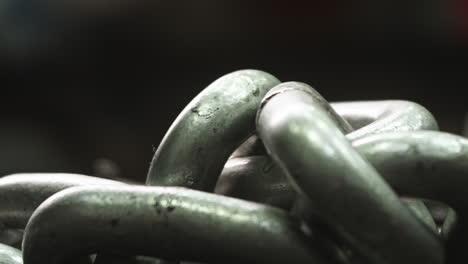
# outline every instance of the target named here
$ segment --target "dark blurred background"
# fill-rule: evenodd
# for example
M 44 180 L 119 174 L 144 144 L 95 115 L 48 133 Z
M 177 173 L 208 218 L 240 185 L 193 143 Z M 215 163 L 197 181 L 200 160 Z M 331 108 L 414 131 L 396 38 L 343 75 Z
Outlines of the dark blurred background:
M 417 102 L 428 108 L 436 117 L 442 130 L 462 134 L 468 107 L 464 91 L 467 87 L 466 66 L 468 46 L 468 0 L 368 0 L 346 1 L 335 0 L 319 1 L 253 1 L 63 0 L 1 0 L 0 5 L 0 68 L 1 86 L 0 173 L 52 171 L 74 172 L 113 177 L 117 176 L 144 180 L 153 152 L 176 116 L 195 95 L 217 78 L 232 71 L 245 68 L 254 68 L 267 71 L 285 81 L 297 80 L 311 84 L 330 101 L 389 99 L 403 99 Z

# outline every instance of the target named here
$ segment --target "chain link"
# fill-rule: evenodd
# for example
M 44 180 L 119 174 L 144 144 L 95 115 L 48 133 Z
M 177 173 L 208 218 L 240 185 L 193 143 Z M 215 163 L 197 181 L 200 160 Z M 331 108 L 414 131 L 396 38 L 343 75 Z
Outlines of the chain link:
M 0 178 L 0 264 L 126 263 L 287 263 L 380 264 L 447 263 L 460 253 L 456 245 L 464 233 L 463 225 L 458 225 L 468 204 L 464 189 L 468 184 L 468 139 L 439 131 L 437 122 L 429 111 L 416 103 L 396 100 L 328 103 L 316 90 L 304 83 L 294 82 L 282 83 L 270 74 L 254 70 L 244 70 L 228 74 L 215 81 L 188 104 L 169 129 L 153 157 L 145 186 L 75 174 L 16 174 Z

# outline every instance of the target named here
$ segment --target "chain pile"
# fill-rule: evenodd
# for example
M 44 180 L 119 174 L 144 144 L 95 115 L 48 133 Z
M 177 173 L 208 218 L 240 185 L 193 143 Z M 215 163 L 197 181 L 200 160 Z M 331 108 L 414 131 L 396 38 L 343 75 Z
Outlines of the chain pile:
M 447 263 L 451 255 L 460 255 L 459 244 L 463 237 L 463 225 L 456 225 L 463 217 L 468 200 L 465 190 L 468 185 L 468 139 L 439 131 L 433 116 L 422 106 L 408 101 L 377 101 L 329 103 L 309 85 L 297 82 L 282 83 L 270 74 L 254 70 L 244 70 L 225 75 L 206 88 L 183 110 L 168 131 L 153 158 L 145 186 L 81 175 L 65 174 L 16 174 L 0 178 L 0 264 L 129 263 L 234 263 L 305 263 L 436 264 Z

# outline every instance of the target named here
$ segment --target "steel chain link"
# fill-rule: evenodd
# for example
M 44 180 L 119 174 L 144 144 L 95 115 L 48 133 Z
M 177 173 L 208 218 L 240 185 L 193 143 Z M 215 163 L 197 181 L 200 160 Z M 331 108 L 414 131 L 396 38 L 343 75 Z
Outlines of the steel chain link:
M 228 74 L 215 81 L 190 102 L 169 129 L 153 158 L 145 186 L 75 174 L 16 174 L 0 178 L 0 264 L 131 263 L 232 263 L 358 263 L 381 264 L 448 263 L 452 256 L 463 254 L 457 246 L 464 236 L 463 221 L 468 205 L 468 196 L 464 195 L 468 181 L 468 139 L 439 131 L 437 123 L 431 113 L 416 103 L 405 101 L 375 101 L 328 103 L 316 90 L 304 83 L 292 82 L 282 83 L 270 74 L 254 70 L 243 70 Z

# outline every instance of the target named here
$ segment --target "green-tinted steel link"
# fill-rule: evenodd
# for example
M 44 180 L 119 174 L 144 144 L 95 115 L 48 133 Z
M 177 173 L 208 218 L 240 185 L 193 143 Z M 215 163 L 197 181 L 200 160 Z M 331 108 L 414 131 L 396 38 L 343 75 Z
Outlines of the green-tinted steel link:
M 23 264 L 22 255 L 21 251 L 15 248 L 2 244 L 0 244 L 0 264 Z
M 454 225 L 455 216 L 451 216 L 452 220 L 448 222 L 446 228 L 449 237 L 448 250 L 448 264 L 455 259 L 466 259 L 468 255 L 464 245 L 467 243 L 468 229 L 467 221 L 468 217 L 468 199 L 466 195 L 466 186 L 468 186 L 468 139 L 446 133 L 426 131 L 392 133 L 377 135 L 359 140 L 355 146 L 360 152 L 369 154 L 369 159 L 379 170 L 389 183 L 400 193 L 440 201 L 453 208 L 457 214 L 458 225 Z M 458 229 L 452 236 L 450 230 L 454 227 Z
M 316 102 L 322 106 L 328 114 L 328 116 L 337 126 L 344 134 L 348 134 L 354 130 L 351 124 L 345 119 L 338 114 L 331 106 L 319 93 L 313 90 L 306 91 L 312 94 L 316 100 Z M 257 155 L 265 155 L 265 149 L 262 142 L 256 135 L 253 135 L 244 142 L 231 154 L 230 158 L 245 157 Z
M 395 131 L 438 130 L 438 125 L 432 114 L 420 105 L 413 102 L 397 100 L 385 100 L 383 101 L 341 102 L 331 103 L 332 108 L 353 127 L 357 130 L 346 135 L 348 139 L 358 138 L 389 131 Z M 224 170 L 221 175 L 216 187 L 216 192 L 224 195 L 266 203 L 284 208 L 291 204 L 292 195 L 284 195 L 292 190 L 279 168 L 267 161 L 271 159 L 264 156 L 250 159 L 237 159 L 227 162 Z M 254 135 L 245 142 L 231 155 L 231 159 L 266 154 L 263 144 L 259 138 Z M 256 164 L 264 161 L 265 164 Z
M 339 116 L 345 120 L 356 130 L 346 134 L 346 137 L 351 140 L 362 138 L 369 135 L 387 132 L 406 131 L 429 130 L 438 130 L 438 126 L 437 122 L 431 113 L 425 108 L 417 103 L 399 100 L 384 100 L 382 101 L 341 102 L 330 104 Z M 245 142 L 233 153 L 232 157 L 242 157 L 265 154 L 264 147 L 261 141 L 257 136 L 253 136 Z
M 221 172 L 226 161 L 234 150 L 255 131 L 255 115 L 261 100 L 268 90 L 279 83 L 276 78 L 265 72 L 254 70 L 242 70 L 225 75 L 211 84 L 187 105 L 174 122 L 164 137 L 153 158 L 147 179 L 147 185 L 176 186 L 182 186 L 200 190 L 213 191 L 217 178 Z
M 223 168 L 222 164 L 225 162 L 229 155 L 241 141 L 253 133 L 252 127 L 248 128 L 248 125 L 242 126 L 248 122 L 244 121 L 248 119 L 252 116 L 252 106 L 256 103 L 258 107 L 258 98 L 256 98 L 257 102 L 250 104 L 246 101 L 250 101 L 249 96 L 245 96 L 238 100 L 234 99 L 228 103 L 229 96 L 228 98 L 224 92 L 226 91 L 219 87 L 223 85 L 215 85 L 217 82 L 224 83 L 220 80 L 227 77 L 225 76 L 216 82 L 210 86 L 213 89 L 207 89 L 190 104 L 178 118 L 167 134 L 154 158 L 148 178 L 147 184 L 178 185 L 203 190 L 207 190 L 211 191 L 214 183 L 219 173 L 210 173 L 216 171 L 210 169 L 220 164 L 218 172 Z M 298 90 L 306 93 L 306 97 L 312 97 L 315 105 L 319 110 L 322 110 L 322 117 L 335 126 L 335 132 L 341 129 L 340 135 L 348 133 L 347 138 L 352 140 L 357 139 L 361 139 L 373 134 L 393 131 L 427 129 L 437 129 L 437 124 L 432 116 L 424 107 L 410 102 L 400 101 L 359 102 L 353 103 L 336 103 L 337 107 L 335 107 L 342 116 L 338 115 L 318 93 L 312 89 L 296 86 L 281 90 L 280 93 L 294 93 Z M 291 205 L 296 196 L 296 192 L 287 179 L 283 176 L 285 171 L 289 170 L 287 166 L 277 167 L 273 166 L 269 157 L 252 157 L 251 158 L 239 159 L 231 159 L 226 165 L 221 178 L 216 186 L 216 192 L 222 194 L 260 202 L 288 209 Z M 370 245 L 373 247 L 370 251 L 365 242 L 378 238 L 366 237 L 367 234 L 358 234 L 357 239 L 346 227 L 340 226 L 339 215 L 343 216 L 343 213 L 334 211 L 337 208 L 328 209 L 317 205 L 315 200 L 313 206 L 313 211 L 322 216 L 323 219 L 328 220 L 338 217 L 339 221 L 330 221 L 334 224 L 330 225 L 334 228 L 334 233 L 329 233 L 327 230 L 321 233 L 316 231 L 317 226 L 311 224 L 308 228 L 312 228 L 312 234 L 319 238 L 323 245 L 314 244 L 312 257 L 319 262 L 323 261 L 321 254 L 317 253 L 329 252 L 325 255 L 333 259 L 337 260 L 337 255 L 342 255 L 342 258 L 338 257 L 342 263 L 362 263 L 363 261 L 358 258 L 356 260 L 351 256 L 346 248 L 349 245 L 355 245 L 359 252 L 367 256 L 368 260 L 375 262 L 389 263 L 394 260 L 399 260 L 399 256 L 387 258 L 390 255 L 386 254 L 391 250 L 386 251 L 378 248 L 378 243 Z M 96 244 L 103 245 L 102 247 L 92 245 L 92 249 L 86 246 L 90 244 L 86 242 L 88 237 L 84 238 L 79 233 L 78 237 L 83 239 L 85 247 L 81 248 L 76 248 L 69 251 L 79 250 L 83 249 L 84 252 L 79 252 L 83 257 L 94 250 L 105 253 L 109 252 L 113 254 L 117 252 L 113 250 L 107 250 L 107 247 L 104 242 L 108 239 L 117 244 L 118 239 L 111 239 L 117 237 L 123 239 L 123 235 L 121 233 L 127 232 L 123 229 L 115 228 L 108 233 L 104 230 L 100 237 L 97 238 Z M 402 211 L 404 220 L 408 218 L 408 213 L 416 217 L 426 224 L 426 226 L 430 229 L 434 230 L 433 219 L 426 207 L 418 199 L 404 202 L 412 211 L 404 210 Z M 259 138 L 255 136 L 253 136 L 235 152 L 231 157 L 240 157 L 251 154 L 264 154 L 263 144 Z M 442 235 L 447 237 L 454 228 L 457 216 L 453 210 L 447 207 L 447 214 L 439 226 L 440 231 Z M 52 191 L 54 183 L 49 180 L 49 186 L 44 187 L 48 195 L 43 195 L 41 185 L 31 187 L 25 192 L 24 201 L 28 198 L 28 191 L 32 193 L 35 189 L 39 193 L 30 196 L 35 196 L 34 201 L 43 200 L 52 194 L 62 189 L 58 188 L 56 191 Z M 155 165 L 160 166 L 174 167 L 172 168 L 166 168 L 168 173 L 161 173 L 159 177 L 155 177 L 156 181 L 161 180 L 161 183 L 151 183 L 151 170 L 155 171 Z M 113 208 L 110 212 L 103 208 L 101 215 L 95 216 L 97 220 L 92 223 L 100 223 L 104 224 L 106 217 L 122 210 L 121 206 L 116 211 L 113 206 L 109 206 Z M 2 239 L 2 235 L 7 234 L 6 238 L 12 235 L 16 230 L 5 228 L 10 228 L 15 225 L 7 225 L 2 227 L 2 220 L 0 216 L 0 230 L 4 232 L 0 234 L 0 239 Z M 429 254 L 435 257 L 433 262 L 429 261 L 431 263 L 439 263 L 438 260 L 441 260 L 441 252 L 437 246 L 431 248 L 429 247 Z M 215 143 L 211 145 L 205 141 L 201 140 L 203 138 L 199 135 L 195 140 L 187 139 L 193 135 L 197 136 L 200 131 L 215 139 Z M 101 196 L 101 203 L 94 204 L 93 206 L 99 206 L 106 203 L 110 203 L 110 201 L 119 200 L 116 194 L 113 193 L 108 196 Z M 85 213 L 80 208 L 71 210 L 73 216 L 77 216 L 78 218 L 77 222 L 81 221 L 81 217 L 92 219 L 94 217 Z M 416 253 L 413 251 L 407 254 L 412 254 L 413 260 L 419 260 L 427 262 L 425 259 L 420 256 L 420 250 L 422 250 L 421 244 L 414 243 L 417 248 Z M 56 239 L 54 231 L 51 231 L 50 224 L 43 220 L 42 225 L 36 224 L 36 227 L 44 226 L 46 230 L 50 231 L 48 239 L 54 240 Z M 140 255 L 148 251 L 142 252 L 137 250 L 135 251 L 130 245 L 131 250 L 120 250 L 120 245 L 116 246 L 118 254 L 123 251 L 124 255 L 133 254 Z M 462 212 L 467 209 L 465 201 L 459 201 L 451 203 L 449 198 L 447 200 L 449 204 L 457 204 L 453 207 Z M 205 131 L 201 131 L 202 124 L 203 122 L 187 115 L 189 112 L 207 119 L 205 126 Z M 157 257 L 162 257 L 170 259 L 179 259 L 180 254 L 177 253 L 177 258 L 170 254 L 168 255 L 158 255 L 151 253 L 150 255 Z M 148 261 L 159 263 L 177 263 L 177 260 L 173 261 L 166 261 L 158 260 L 155 258 L 147 258 Z M 407 193 L 401 192 L 414 197 L 414 193 L 418 193 L 418 186 L 415 186 L 414 189 L 409 188 Z M 210 153 L 201 151 L 200 146 L 211 147 L 210 152 L 214 149 L 215 154 L 207 155 Z M 67 255 L 67 251 L 65 248 L 64 252 L 57 253 L 62 255 L 64 261 L 70 261 L 75 257 L 71 258 Z M 216 258 L 217 256 L 213 260 L 212 256 L 208 255 L 210 257 L 205 261 L 217 263 L 221 260 L 226 263 L 226 259 Z M 263 262 L 260 256 L 254 256 L 259 258 L 260 260 L 252 258 L 247 258 L 247 262 L 252 263 Z M 331 135 L 329 141 L 324 140 L 322 145 L 333 144 L 340 144 L 340 142 L 329 143 L 333 140 L 337 140 Z M 217 103 L 219 105 L 224 104 L 223 109 L 227 108 L 231 110 L 231 116 L 229 111 L 221 111 L 215 107 Z M 57 202 L 57 206 L 68 206 L 71 200 L 64 199 L 67 201 Z M 407 241 L 408 236 L 411 238 L 412 234 L 403 233 L 403 243 L 408 243 L 412 240 Z M 345 248 L 336 248 L 336 243 L 340 244 L 342 242 L 343 238 L 349 242 L 347 244 L 343 244 Z M 398 207 L 398 202 L 395 202 L 393 195 L 390 200 L 393 200 L 389 203 L 382 203 L 384 206 L 393 203 L 392 205 Z M 173 224 L 181 226 L 182 224 L 182 220 L 175 223 L 168 220 L 167 228 L 173 225 Z M 337 202 L 334 200 L 344 199 L 342 193 L 338 192 L 339 196 L 331 198 L 332 202 Z M 299 237 L 303 237 L 307 244 L 310 239 L 300 231 L 298 231 Z M 127 261 L 137 261 L 137 263 L 144 263 L 134 257 L 130 257 Z M 262 74 L 269 75 L 258 71 L 240 71 L 244 74 L 254 72 Z M 358 200 L 368 194 L 364 193 L 356 194 Z M 270 94 L 273 99 L 274 101 L 278 96 L 285 97 L 284 95 L 280 95 L 276 94 Z M 253 179 L 248 179 L 244 176 L 249 173 L 255 176 Z M 210 213 L 211 217 L 216 218 L 220 216 L 216 213 Z M 350 227 L 359 227 L 359 223 L 351 223 Z M 367 254 L 375 248 L 376 247 L 377 254 Z M 44 214 L 48 214 L 49 210 L 55 212 L 54 209 L 44 209 Z M 384 175 L 386 177 L 399 177 L 389 173 Z M 290 105 L 284 105 L 283 110 L 285 109 L 290 106 L 297 107 L 296 105 L 292 104 Z M 114 217 L 109 221 L 111 226 L 115 224 Z M 82 198 L 85 205 L 89 202 L 80 195 L 76 195 Z M 136 242 L 131 245 L 138 248 L 141 245 Z M 221 140 L 230 140 L 227 145 L 228 147 L 224 149 L 226 143 Z M 294 222 L 295 230 L 299 230 L 299 225 Z M 363 216 L 364 220 L 369 222 L 369 216 Z M 307 150 L 308 146 L 304 143 L 301 147 Z M 346 165 L 338 164 L 337 166 L 342 168 L 348 166 Z M 18 216 L 19 221 L 24 221 L 27 217 L 22 218 Z M 408 228 L 403 224 L 403 231 L 408 231 Z M 85 233 L 85 230 L 78 228 L 77 232 L 81 232 Z M 306 188 L 295 186 L 298 191 Z M 33 210 L 25 209 L 25 212 L 28 211 L 30 216 Z M 466 213 L 461 215 L 462 222 L 465 218 Z M 432 245 L 431 239 L 429 239 L 426 245 Z M 179 164 L 182 164 L 178 161 L 182 161 L 183 167 L 178 169 Z M 74 234 L 74 231 L 67 230 L 68 234 Z M 224 131 L 222 135 L 218 135 L 217 131 Z M 231 85 L 231 91 L 237 90 L 232 87 L 238 85 Z M 0 179 L 0 191 L 2 190 L 2 182 Z M 369 235 L 374 235 L 379 236 L 382 232 L 377 234 L 372 233 Z M 251 149 L 258 149 L 258 152 L 252 152 Z M 245 263 L 244 259 L 239 259 L 236 260 Z M 241 72 L 237 72 L 226 76 L 231 76 Z M 263 89 L 263 95 L 269 89 Z M 415 172 L 414 174 L 408 177 L 417 177 Z M 413 225 L 417 231 L 419 225 Z M 201 217 L 194 222 L 201 222 Z M 1 205 L 2 194 L 0 193 L 0 204 Z M 3 208 L 0 206 L 0 215 L 1 215 Z M 41 223 L 41 219 L 39 216 L 37 222 Z M 314 113 L 314 116 L 320 116 L 320 114 Z M 356 128 L 358 131 L 353 131 L 352 127 Z M 185 157 L 184 151 L 189 152 Z M 8 208 L 5 211 L 9 213 L 11 212 Z M 240 108 L 240 115 L 236 112 Z M 329 186 L 323 186 L 324 189 L 329 188 Z M 381 191 L 381 187 L 377 187 L 378 191 Z M 432 196 L 427 196 L 430 198 L 436 197 L 436 195 Z M 400 211 L 396 213 L 400 218 Z M 166 162 L 172 163 L 172 165 L 167 165 Z M 186 169 L 190 167 L 195 169 L 192 170 Z M 37 207 L 38 203 L 30 208 Z M 167 241 L 172 241 L 172 238 L 168 238 Z M 228 252 L 226 255 L 233 254 L 232 252 Z M 273 76 L 271 80 L 277 81 Z M 208 131 L 212 131 L 214 133 L 205 133 Z M 311 175 L 308 177 L 315 177 L 315 174 Z M 116 187 L 114 188 L 129 188 L 127 187 Z M 143 203 L 137 203 L 133 205 L 140 205 Z M 167 149 L 163 150 L 166 143 Z M 375 154 L 369 151 L 370 155 L 374 155 Z M 178 241 L 183 241 L 180 236 Z M 330 240 L 329 237 L 334 237 L 336 238 Z M 401 255 L 399 250 L 396 255 Z M 236 128 L 240 130 L 230 131 Z M 305 133 L 309 135 L 313 135 L 313 133 Z M 298 177 L 299 173 L 298 173 L 293 177 Z M 346 204 L 347 201 L 339 201 Z M 197 205 L 203 207 L 203 203 Z M 60 245 L 66 245 L 66 241 Z M 49 258 L 43 261 L 49 262 Z M 300 181 L 305 179 L 299 177 Z M 174 210 L 167 207 L 169 211 Z M 217 90 L 212 87 L 218 87 L 218 90 Z M 298 117 L 293 115 L 293 119 Z M 60 180 L 57 185 L 61 185 Z M 375 180 L 371 182 L 375 185 Z M 76 185 L 73 184 L 65 188 Z M 96 190 L 91 188 L 91 192 Z M 382 202 L 377 199 L 377 203 Z M 218 212 L 220 210 L 214 210 L 214 212 Z M 196 224 L 201 227 L 201 224 L 197 223 Z M 107 234 L 111 238 L 106 238 Z M 409 263 L 400 261 L 399 263 Z M 311 155 L 312 159 L 316 157 Z M 321 164 L 319 164 L 319 173 Z M 108 189 L 113 189 L 114 187 L 110 187 Z M 403 220 L 399 219 L 397 220 L 403 222 Z M 84 223 L 89 220 L 83 220 Z M 209 239 L 208 237 L 209 242 L 214 242 Z M 130 225 L 126 226 L 131 229 Z M 376 227 L 370 226 L 371 229 Z M 202 236 L 201 233 L 196 235 Z M 254 91 L 251 95 L 255 95 Z M 271 101 L 267 101 L 268 105 Z M 201 125 L 197 129 L 197 125 Z M 338 142 L 342 139 L 338 138 Z M 230 142 L 238 142 L 234 144 Z M 185 148 L 181 146 L 185 144 Z M 286 146 L 281 146 L 279 147 L 283 148 Z M 64 191 L 65 195 L 68 191 Z M 371 208 L 368 212 L 372 212 Z M 349 215 L 353 215 L 352 211 Z M 295 222 L 291 218 L 290 221 Z M 62 220 L 62 222 L 66 222 L 66 220 Z M 191 242 L 199 240 L 195 239 Z M 30 242 L 28 246 L 32 246 Z M 204 260 L 198 258 L 193 259 Z M 228 134 L 227 137 L 223 134 Z M 305 165 L 306 169 L 309 166 Z M 344 181 L 345 185 L 348 182 Z M 226 199 L 224 198 L 216 198 L 219 199 Z M 236 83 L 238 80 L 232 82 Z M 176 150 L 169 150 L 173 148 Z M 196 154 L 203 154 L 203 156 Z M 72 228 L 71 225 L 67 227 Z M 133 232 L 133 228 L 132 230 L 128 232 Z M 339 236 L 335 237 L 337 233 Z M 273 262 L 277 261 L 275 258 Z M 222 98 L 219 97 L 220 93 Z M 166 153 L 163 155 L 160 153 Z M 318 158 L 324 158 L 319 156 Z M 353 172 L 351 169 L 351 175 Z M 347 176 L 344 176 L 345 180 Z M 308 192 L 302 192 L 303 194 Z M 388 219 L 392 219 L 390 216 Z M 137 220 L 137 222 L 143 220 Z M 35 230 L 33 227 L 31 230 Z M 426 235 L 420 235 L 423 237 Z M 220 247 L 222 245 L 216 245 Z M 311 250 L 309 247 L 307 250 Z M 102 257 L 104 255 L 98 255 Z M 38 260 L 36 263 L 40 263 Z M 410 226 L 415 223 L 413 222 Z M 11 219 L 15 217 L 10 217 Z M 118 222 L 120 225 L 120 220 Z M 376 224 L 380 222 L 375 222 Z M 360 187 L 355 188 L 359 189 Z
M 447 133 L 430 131 L 416 131 L 412 132 L 397 132 L 374 135 L 356 141 L 352 144 L 357 151 L 367 158 L 393 188 L 400 194 L 440 201 L 454 208 L 456 212 L 462 212 L 468 210 L 468 198 L 465 194 L 468 183 L 468 139 Z
M 290 211 L 294 202 L 297 197 L 297 193 L 293 188 L 280 168 L 274 164 L 270 157 L 264 156 L 251 156 L 253 157 L 234 158 L 228 161 L 215 189 L 215 193 L 246 200 L 267 204 L 285 209 Z M 423 223 L 427 224 L 429 228 L 437 233 L 446 239 L 445 233 L 450 233 L 453 228 L 453 217 L 449 219 L 448 215 L 444 215 L 441 220 L 439 228 L 434 221 L 434 217 L 422 201 L 418 199 L 403 198 L 404 204 L 410 208 Z M 450 210 L 451 214 L 455 212 L 453 210 L 445 206 L 444 209 Z M 444 234 L 442 226 L 447 226 Z
M 337 233 L 364 256 L 374 263 L 443 263 L 444 255 L 440 242 L 433 233 L 414 216 L 399 200 L 397 196 L 371 165 L 356 152 L 343 134 L 329 117 L 326 110 L 314 98 L 314 93 L 307 92 L 311 87 L 301 83 L 290 82 L 281 84 L 270 91 L 265 97 L 257 117 L 257 131 L 271 156 L 293 183 L 293 187 L 302 195 L 312 201 L 314 208 L 326 222 L 330 223 Z
M 407 101 L 395 100 L 387 100 L 383 101 L 370 101 L 333 103 L 332 106 L 338 113 L 341 116 L 350 122 L 356 130 L 348 134 L 346 137 L 351 140 L 355 140 L 369 135 L 382 133 L 386 132 L 403 131 L 430 130 L 439 130 L 438 124 L 432 114 L 424 107 L 416 103 Z
M 41 203 L 54 194 L 60 191 L 74 186 L 97 185 L 111 185 L 124 184 L 119 182 L 115 181 L 77 174 L 55 173 L 28 173 L 26 174 L 14 174 L 0 178 L 0 229 L 3 225 L 3 229 L 20 229 L 24 228 L 31 215 L 34 211 Z
M 27 225 L 23 245 L 23 256 L 26 264 L 48 264 L 71 263 L 78 253 L 82 255 L 97 252 L 115 252 L 158 257 L 169 259 L 178 259 L 200 261 L 210 263 L 219 263 L 223 261 L 243 263 L 330 263 L 322 258 L 312 240 L 301 231 L 299 222 L 291 217 L 287 212 L 273 207 L 203 192 L 176 187 L 112 186 L 87 186 L 70 188 L 54 195 L 44 202 L 34 213 Z
M 331 104 L 338 114 L 348 121 L 357 130 L 346 135 L 349 139 L 362 137 L 387 131 L 430 130 L 437 130 L 438 126 L 436 121 L 431 114 L 423 107 L 413 102 L 397 100 L 387 100 L 383 101 L 341 102 Z M 282 207 L 286 204 L 290 204 L 291 196 L 283 196 L 284 190 L 292 190 L 290 185 L 280 171 L 275 165 L 271 165 L 271 174 L 269 169 L 265 172 L 263 168 L 267 164 L 256 164 L 270 159 L 266 157 L 257 157 L 250 159 L 228 161 L 217 185 L 217 193 L 249 200 L 261 202 L 266 202 L 272 205 Z M 252 136 L 234 152 L 231 158 L 244 157 L 266 154 L 263 144 L 257 136 Z M 281 186 L 276 193 L 274 186 Z M 243 162 L 245 166 L 241 165 Z

